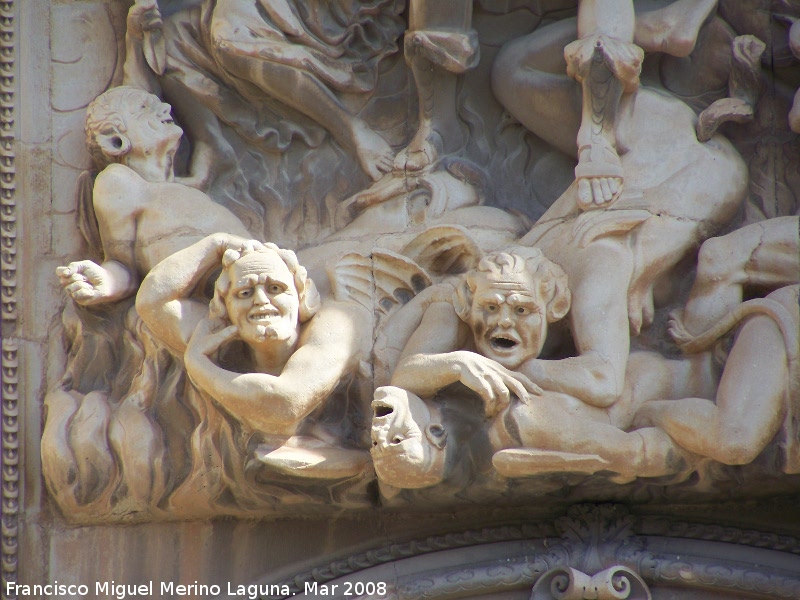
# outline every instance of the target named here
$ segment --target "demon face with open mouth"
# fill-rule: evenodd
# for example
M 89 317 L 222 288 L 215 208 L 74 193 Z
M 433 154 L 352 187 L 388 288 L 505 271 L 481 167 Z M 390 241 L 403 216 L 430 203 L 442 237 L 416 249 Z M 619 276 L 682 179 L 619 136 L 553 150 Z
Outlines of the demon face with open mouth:
M 539 296 L 538 286 L 524 272 L 500 277 L 482 273 L 475 280 L 476 285 L 467 321 L 472 331 L 476 348 L 479 353 L 496 361 L 508 369 L 515 369 L 527 360 L 537 357 L 541 351 L 547 332 L 546 304 Z

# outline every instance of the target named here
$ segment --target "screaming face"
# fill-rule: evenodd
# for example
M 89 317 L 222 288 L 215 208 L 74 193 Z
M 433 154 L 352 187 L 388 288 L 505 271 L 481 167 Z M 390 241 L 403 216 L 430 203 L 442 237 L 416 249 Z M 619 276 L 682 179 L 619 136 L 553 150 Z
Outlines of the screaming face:
M 467 321 L 472 331 L 476 348 L 479 353 L 494 360 L 508 369 L 515 369 L 525 361 L 538 356 L 543 346 L 547 331 L 547 321 L 545 313 L 545 304 L 539 299 L 537 287 L 524 275 L 505 277 L 501 280 L 480 273 L 476 278 L 476 285 Z
M 232 324 L 237 326 L 241 339 L 250 345 L 256 345 L 276 341 L 293 346 L 298 337 L 299 309 L 299 299 L 292 274 L 278 254 L 273 252 L 253 252 L 242 257 L 229 267 L 232 284 L 225 298 L 225 305 Z
M 445 476 L 445 451 L 446 433 L 438 418 L 438 411 L 410 392 L 394 387 L 381 387 L 376 390 L 372 404 L 373 411 L 371 452 L 376 472 L 381 481 L 395 487 L 408 489 L 429 487 L 442 481 Z
M 162 102 L 155 96 L 149 94 L 140 107 L 130 108 L 134 116 L 127 119 L 129 124 L 125 134 L 130 140 L 132 148 L 145 154 L 155 154 L 164 153 L 168 155 L 174 155 L 178 148 L 183 132 L 173 121 L 170 105 Z

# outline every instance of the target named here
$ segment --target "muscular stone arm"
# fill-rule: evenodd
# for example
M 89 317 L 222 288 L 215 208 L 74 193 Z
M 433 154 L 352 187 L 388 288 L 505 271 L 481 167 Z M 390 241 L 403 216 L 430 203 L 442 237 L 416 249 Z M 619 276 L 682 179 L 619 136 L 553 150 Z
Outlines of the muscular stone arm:
M 143 281 L 137 294 L 136 305 L 138 313 L 154 334 L 177 352 L 183 353 L 190 338 L 199 321 L 208 314 L 208 304 L 191 299 L 190 295 L 207 274 L 221 263 L 222 256 L 227 249 L 241 246 L 244 240 L 228 234 L 212 234 L 191 246 L 168 257 L 154 267 Z
M 579 398 L 587 404 L 603 408 L 612 405 L 617 399 L 621 391 L 616 389 L 622 385 L 622 381 L 616 382 L 615 371 L 609 361 L 596 354 L 589 353 L 578 357 L 556 360 L 531 359 L 519 367 L 519 371 L 540 385 L 543 389 L 564 393 Z
M 100 173 L 95 182 L 93 196 L 93 203 L 98 224 L 105 260 L 116 262 L 128 271 L 132 279 L 131 284 L 135 290 L 138 278 L 137 272 L 142 270 L 137 265 L 135 250 L 137 231 L 136 220 L 141 192 L 139 184 L 142 179 L 128 168 L 122 165 L 112 164 Z
M 405 356 L 404 351 L 412 335 L 418 330 L 424 316 L 431 304 L 444 302 L 449 303 L 454 290 L 451 284 L 438 284 L 429 287 L 422 291 L 396 313 L 378 333 L 373 348 L 373 362 L 376 386 L 389 385 L 393 374 L 399 362 Z
M 560 256 L 570 263 L 569 273 L 572 304 L 567 316 L 578 356 L 559 360 L 529 359 L 518 369 L 546 389 L 571 395 L 592 406 L 607 407 L 613 404 L 622 393 L 630 347 L 628 304 L 628 291 L 634 259 L 628 249 L 612 241 L 600 240 L 592 244 L 591 251 L 573 251 L 569 249 Z
M 392 378 L 392 384 L 422 397 L 431 396 L 448 385 L 459 382 L 477 393 L 484 401 L 487 416 L 492 416 L 509 403 L 511 393 L 523 399 L 540 392 L 539 388 L 524 376 L 507 369 L 493 360 L 471 351 L 462 350 L 467 344 L 469 329 L 457 315 L 451 303 L 439 302 L 429 305 L 418 328 L 408 343 Z
M 370 336 L 365 334 L 360 324 L 368 322 L 370 316 L 365 309 L 351 304 L 331 301 L 327 303 L 319 313 L 309 322 L 301 336 L 300 346 L 289 359 L 280 374 L 252 373 L 241 374 L 228 371 L 214 364 L 207 354 L 213 352 L 220 343 L 206 345 L 196 344 L 193 337 L 185 356 L 187 371 L 196 386 L 210 395 L 235 417 L 256 430 L 277 435 L 292 435 L 299 423 L 328 397 L 346 374 L 356 369 L 358 361 L 368 352 Z M 204 335 L 202 324 L 195 335 Z
M 75 261 L 56 270 L 62 285 L 75 301 L 84 305 L 93 305 L 117 301 L 135 294 L 139 281 L 139 274 L 143 269 L 137 265 L 135 250 L 137 229 L 136 222 L 138 176 L 125 166 L 112 164 L 99 174 L 93 187 L 93 206 L 98 225 L 105 260 L 100 266 L 89 260 Z
M 459 381 L 459 373 L 456 367 L 458 354 L 456 351 L 465 346 L 466 338 L 463 324 L 450 303 L 438 301 L 427 308 L 418 327 L 404 348 L 400 361 L 392 377 L 391 385 L 405 389 L 421 397 L 429 397 L 444 387 Z
M 160 12 L 155 2 L 136 2 L 129 11 L 127 19 L 127 25 L 125 41 L 126 51 L 126 56 L 123 68 L 123 84 L 138 87 L 160 96 L 161 90 L 153 71 L 147 63 L 144 50 L 144 28 L 155 31 L 158 36 L 162 25 Z

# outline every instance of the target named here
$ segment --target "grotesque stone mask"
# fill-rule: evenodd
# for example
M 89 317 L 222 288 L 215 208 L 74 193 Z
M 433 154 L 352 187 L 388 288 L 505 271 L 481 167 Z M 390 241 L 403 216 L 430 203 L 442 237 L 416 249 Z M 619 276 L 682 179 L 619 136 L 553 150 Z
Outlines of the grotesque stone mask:
M 240 337 L 251 346 L 273 341 L 292 344 L 296 341 L 298 335 L 299 315 L 299 300 L 293 276 L 280 256 L 274 251 L 248 253 L 228 267 L 231 285 L 225 297 L 225 304 L 230 322 L 239 329 Z
M 445 477 L 446 442 L 447 434 L 442 424 L 436 407 L 421 400 L 418 396 L 399 388 L 386 386 L 377 389 L 373 399 L 372 446 L 371 452 L 375 469 L 381 481 L 395 487 L 407 489 L 428 487 L 441 482 Z
M 471 329 L 476 349 L 479 353 L 494 360 L 506 368 L 514 370 L 527 360 L 538 357 L 547 336 L 547 325 L 564 317 L 570 307 L 571 299 L 566 276 L 560 267 L 550 261 L 537 248 L 517 247 L 507 251 L 490 254 L 481 261 L 477 269 L 467 273 L 452 300 L 459 316 Z

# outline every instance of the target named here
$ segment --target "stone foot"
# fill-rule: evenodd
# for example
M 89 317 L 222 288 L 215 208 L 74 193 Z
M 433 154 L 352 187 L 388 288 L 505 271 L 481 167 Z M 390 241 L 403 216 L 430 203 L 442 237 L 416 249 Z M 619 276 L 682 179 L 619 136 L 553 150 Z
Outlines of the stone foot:
M 623 172 L 620 158 L 612 145 L 605 140 L 599 139 L 582 146 L 579 151 L 579 162 L 575 169 L 575 175 L 578 182 L 578 197 L 580 206 L 585 210 L 593 208 L 606 207 L 619 198 L 623 188 Z

